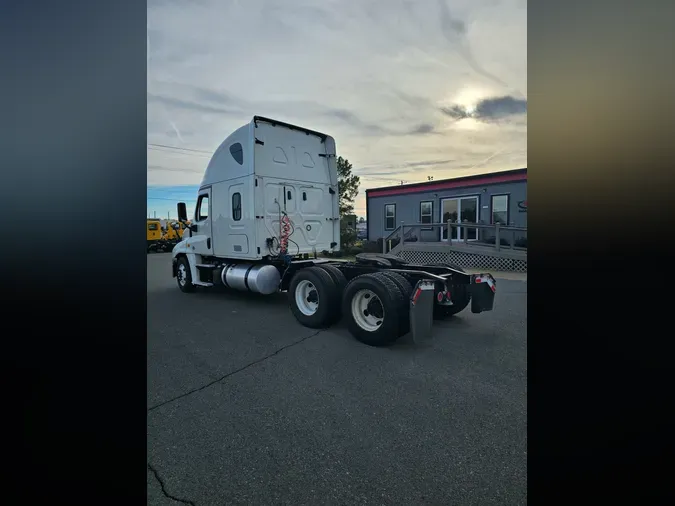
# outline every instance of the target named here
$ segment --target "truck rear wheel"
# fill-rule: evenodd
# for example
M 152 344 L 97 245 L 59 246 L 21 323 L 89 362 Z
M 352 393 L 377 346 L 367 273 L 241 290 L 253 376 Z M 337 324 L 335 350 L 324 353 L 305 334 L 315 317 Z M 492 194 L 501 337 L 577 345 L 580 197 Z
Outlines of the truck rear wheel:
M 372 346 L 382 346 L 392 343 L 401 336 L 400 330 L 401 324 L 400 320 L 401 310 L 406 304 L 402 294 L 394 282 L 385 276 L 375 274 L 362 275 L 355 278 L 348 284 L 343 297 L 342 311 L 347 322 L 347 326 L 351 334 L 362 343 Z
M 344 274 L 336 266 L 328 264 L 321 264 L 316 266 L 325 271 L 330 276 L 336 287 L 338 295 L 338 300 L 340 299 L 347 285 L 347 280 Z M 339 303 L 330 308 L 333 312 L 332 320 L 335 322 L 339 321 L 342 315 L 341 310 L 341 304 Z
M 402 275 L 395 272 L 383 271 L 376 274 L 388 278 L 396 285 L 403 298 L 404 302 L 399 313 L 400 321 L 399 334 L 402 336 L 406 334 L 410 331 L 410 312 L 409 303 L 413 290 L 411 283 Z
M 181 257 L 178 261 L 176 275 L 177 280 L 178 284 L 180 290 L 185 293 L 190 293 L 195 291 L 195 285 L 193 284 L 189 262 L 186 257 Z
M 451 317 L 465 309 L 468 305 L 471 299 L 471 295 L 469 289 L 469 285 L 461 284 L 456 285 L 450 285 L 449 287 L 453 304 L 452 306 L 445 306 L 435 303 L 434 306 L 433 317 L 437 320 L 442 320 Z M 449 267 L 464 273 L 466 271 L 461 267 L 457 265 L 444 263 L 434 264 L 434 266 Z
M 345 288 L 346 288 L 347 282 L 345 275 L 335 265 L 327 264 L 320 264 L 316 266 L 326 271 L 330 276 L 336 285 L 341 295 Z
M 323 269 L 316 267 L 310 267 L 299 270 L 292 278 L 288 291 L 289 304 L 292 312 L 299 323 L 307 328 L 325 328 L 334 322 L 339 311 L 335 308 L 339 307 L 340 297 L 338 289 L 330 275 Z

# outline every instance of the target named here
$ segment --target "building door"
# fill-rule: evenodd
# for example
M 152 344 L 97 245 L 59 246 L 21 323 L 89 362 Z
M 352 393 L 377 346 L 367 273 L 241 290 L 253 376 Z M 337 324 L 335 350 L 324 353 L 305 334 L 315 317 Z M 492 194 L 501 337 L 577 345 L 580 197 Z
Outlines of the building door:
M 455 199 L 442 199 L 440 208 L 441 212 L 440 221 L 446 225 L 448 221 L 457 222 L 459 215 L 459 199 L 453 198 Z M 459 231 L 458 227 L 451 227 L 451 237 L 453 241 L 457 240 Z M 447 227 L 441 227 L 441 238 L 444 242 L 448 240 L 448 232 Z
M 456 223 L 461 223 L 465 222 L 472 223 L 476 223 L 478 216 L 478 197 L 474 196 L 468 197 L 441 199 L 441 222 L 445 223 L 449 220 Z M 470 228 L 464 227 L 453 227 L 451 237 L 453 241 L 458 240 L 463 241 L 465 237 L 469 241 L 473 241 L 478 239 L 478 229 L 474 227 Z M 441 237 L 443 241 L 447 241 L 447 227 L 442 227 Z

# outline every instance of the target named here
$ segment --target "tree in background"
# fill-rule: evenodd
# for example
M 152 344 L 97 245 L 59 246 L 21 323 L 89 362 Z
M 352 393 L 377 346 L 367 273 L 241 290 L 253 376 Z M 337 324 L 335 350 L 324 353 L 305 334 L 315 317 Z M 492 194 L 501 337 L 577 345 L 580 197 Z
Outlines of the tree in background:
M 337 167 L 339 190 L 339 212 L 340 218 L 353 213 L 354 207 L 354 200 L 358 193 L 360 181 L 359 176 L 352 174 L 352 164 L 346 159 L 341 156 L 337 158 Z
M 337 158 L 337 167 L 339 191 L 339 215 L 341 219 L 348 215 L 352 214 L 354 210 L 354 200 L 358 194 L 360 180 L 359 176 L 352 174 L 352 164 L 346 159 L 341 156 Z M 341 236 L 340 240 L 342 249 L 349 249 L 356 241 L 356 231 L 345 227 L 341 227 Z

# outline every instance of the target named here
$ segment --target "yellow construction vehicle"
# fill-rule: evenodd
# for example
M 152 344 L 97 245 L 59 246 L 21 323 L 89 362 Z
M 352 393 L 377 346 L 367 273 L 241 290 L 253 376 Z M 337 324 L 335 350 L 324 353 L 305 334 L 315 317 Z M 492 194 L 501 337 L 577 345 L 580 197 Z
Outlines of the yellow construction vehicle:
M 185 223 L 182 223 L 177 220 L 167 220 L 166 227 L 164 231 L 163 238 L 166 242 L 169 247 L 171 248 L 181 241 L 183 236 L 184 231 L 186 227 Z
M 147 247 L 148 252 L 154 251 L 158 251 L 163 248 L 164 242 L 162 235 L 162 231 L 161 222 L 159 219 L 154 219 L 148 218 L 146 225 Z

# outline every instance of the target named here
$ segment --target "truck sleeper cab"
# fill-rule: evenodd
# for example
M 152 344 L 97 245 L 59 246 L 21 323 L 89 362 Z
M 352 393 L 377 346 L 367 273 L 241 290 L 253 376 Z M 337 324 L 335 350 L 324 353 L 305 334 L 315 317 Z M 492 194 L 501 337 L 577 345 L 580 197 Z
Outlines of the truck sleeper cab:
M 173 274 L 181 291 L 192 292 L 198 286 L 222 285 L 232 289 L 265 294 L 287 291 L 291 310 L 301 324 L 315 329 L 328 326 L 344 315 L 351 333 L 362 342 L 372 345 L 388 344 L 410 331 L 419 337 L 429 334 L 431 317 L 443 318 L 461 311 L 472 301 L 472 312 L 491 310 L 497 284 L 490 274 L 469 275 L 456 266 L 408 264 L 397 256 L 359 254 L 355 262 L 340 262 L 317 258 L 319 250 L 339 250 L 340 225 L 335 141 L 323 133 L 256 115 L 249 124 L 242 126 L 225 139 L 209 162 L 199 189 L 192 223 L 187 226 L 181 241 L 173 248 Z M 178 203 L 178 215 L 181 223 L 187 223 L 186 205 Z

